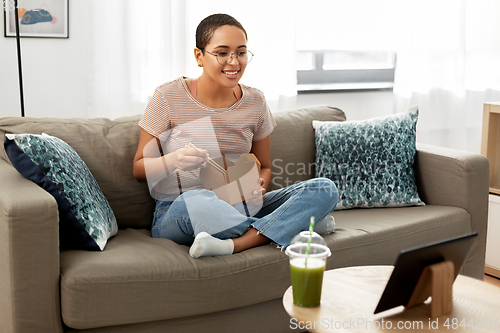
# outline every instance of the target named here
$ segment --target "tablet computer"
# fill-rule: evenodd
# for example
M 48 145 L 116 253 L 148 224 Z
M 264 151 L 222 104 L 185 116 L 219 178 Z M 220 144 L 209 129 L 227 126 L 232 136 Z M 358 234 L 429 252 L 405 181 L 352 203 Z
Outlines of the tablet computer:
M 412 248 L 401 251 L 396 261 L 395 266 L 384 291 L 374 312 L 377 313 L 402 305 L 404 306 L 408 303 L 423 270 L 427 266 L 444 261 L 452 261 L 454 265 L 454 279 L 456 278 L 469 252 L 477 237 L 477 232 L 466 235 Z

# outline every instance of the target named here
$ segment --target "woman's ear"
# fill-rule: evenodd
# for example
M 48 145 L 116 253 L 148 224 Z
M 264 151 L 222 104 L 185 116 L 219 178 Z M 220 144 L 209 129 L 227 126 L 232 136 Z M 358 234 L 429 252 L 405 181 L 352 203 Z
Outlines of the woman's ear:
M 194 51 L 194 55 L 198 65 L 198 67 L 203 67 L 203 53 L 199 48 L 195 48 Z

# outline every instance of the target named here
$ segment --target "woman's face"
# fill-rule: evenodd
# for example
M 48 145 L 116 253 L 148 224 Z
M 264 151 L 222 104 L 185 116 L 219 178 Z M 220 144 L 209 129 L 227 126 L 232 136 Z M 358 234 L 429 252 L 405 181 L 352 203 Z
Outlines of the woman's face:
M 237 58 L 237 53 L 243 51 L 247 51 L 245 33 L 237 27 L 228 25 L 224 25 L 216 29 L 211 39 L 205 48 L 205 53 L 200 56 L 199 60 L 201 60 L 204 70 L 204 74 L 206 74 L 214 81 L 220 85 L 227 88 L 233 88 L 237 85 L 243 74 L 247 64 L 241 64 Z M 230 55 L 232 53 L 232 57 L 229 63 L 220 64 L 217 60 L 217 57 L 211 54 L 217 54 L 220 52 L 226 52 Z

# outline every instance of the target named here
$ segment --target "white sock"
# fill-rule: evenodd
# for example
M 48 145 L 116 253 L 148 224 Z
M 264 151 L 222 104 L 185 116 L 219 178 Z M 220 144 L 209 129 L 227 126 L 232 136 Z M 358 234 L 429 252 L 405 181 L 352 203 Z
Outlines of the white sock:
M 329 234 L 333 232 L 335 228 L 335 220 L 333 216 L 329 215 L 328 214 L 325 218 L 314 225 L 314 231 L 321 235 L 325 235 Z
M 188 253 L 194 258 L 198 258 L 204 256 L 214 256 L 232 254 L 234 250 L 234 242 L 230 239 L 223 240 L 213 237 L 205 232 L 200 232 L 196 237 Z

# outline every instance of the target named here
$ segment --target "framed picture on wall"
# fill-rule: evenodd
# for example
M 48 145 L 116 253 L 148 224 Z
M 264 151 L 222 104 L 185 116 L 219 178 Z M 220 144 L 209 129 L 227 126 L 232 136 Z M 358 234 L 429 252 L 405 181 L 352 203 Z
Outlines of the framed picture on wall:
M 68 25 L 69 0 L 18 0 L 17 8 L 19 19 L 19 27 L 20 37 L 49 38 L 69 38 L 69 23 Z M 4 37 L 16 37 L 15 16 L 15 7 L 14 0 L 2 0 L 4 12 Z

